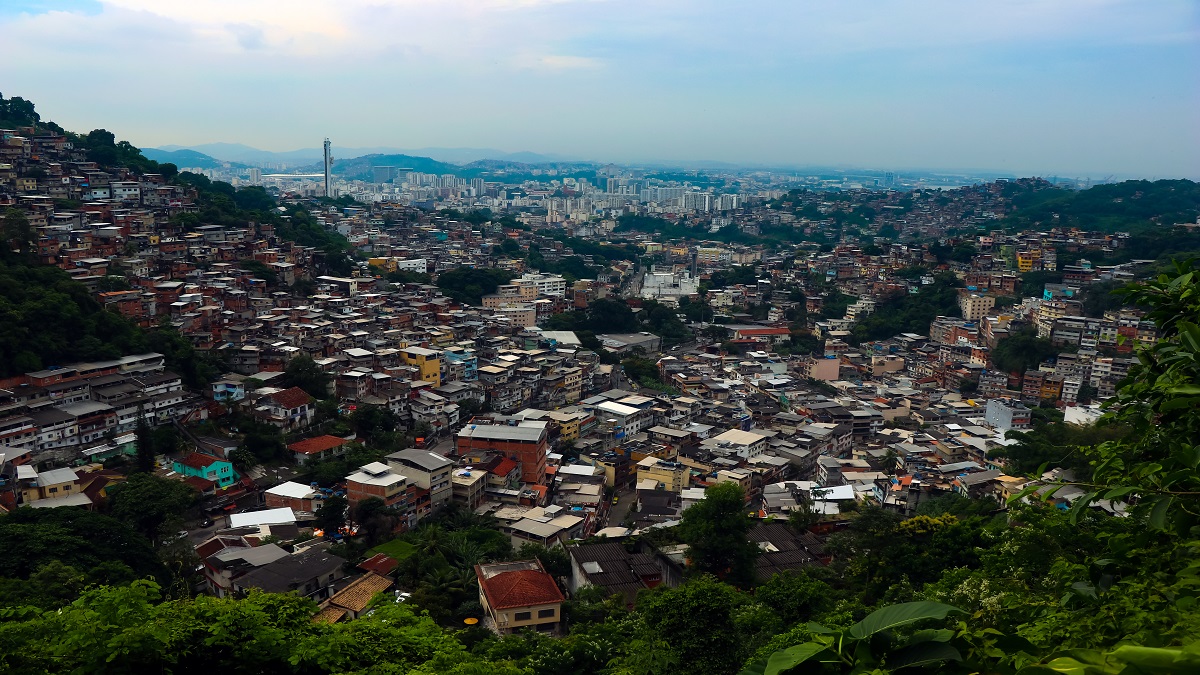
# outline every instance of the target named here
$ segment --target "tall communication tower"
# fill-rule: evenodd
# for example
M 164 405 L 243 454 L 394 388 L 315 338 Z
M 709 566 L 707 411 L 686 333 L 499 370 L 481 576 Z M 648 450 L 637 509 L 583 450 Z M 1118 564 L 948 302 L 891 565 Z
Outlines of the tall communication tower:
M 326 138 L 323 145 L 324 155 L 324 188 L 326 197 L 332 198 L 331 185 L 331 170 L 333 158 L 331 154 L 331 145 L 330 140 Z

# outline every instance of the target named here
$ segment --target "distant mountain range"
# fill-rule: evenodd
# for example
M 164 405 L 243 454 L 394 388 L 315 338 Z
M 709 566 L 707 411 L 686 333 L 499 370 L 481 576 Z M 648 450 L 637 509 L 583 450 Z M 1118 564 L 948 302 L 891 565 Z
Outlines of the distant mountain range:
M 529 164 L 555 162 L 573 161 L 563 156 L 526 152 L 506 152 L 501 150 L 484 148 L 449 148 L 431 147 L 415 149 L 401 149 L 390 147 L 345 147 L 333 146 L 332 151 L 335 158 L 356 158 L 371 155 L 422 157 L 444 163 L 461 165 L 484 159 L 509 161 Z M 290 165 L 303 165 L 322 161 L 322 148 L 306 148 L 283 152 L 268 151 L 237 143 L 216 142 L 188 146 L 167 145 L 148 150 L 166 152 L 193 151 L 219 161 L 243 163 L 250 165 L 269 163 L 284 163 Z M 160 161 L 175 161 L 169 159 Z
M 148 159 L 162 163 L 172 163 L 181 168 L 191 168 L 212 169 L 224 167 L 227 163 L 235 167 L 246 166 L 235 162 L 224 162 L 204 153 L 191 149 L 184 149 L 168 150 L 157 148 L 143 148 L 142 153 Z

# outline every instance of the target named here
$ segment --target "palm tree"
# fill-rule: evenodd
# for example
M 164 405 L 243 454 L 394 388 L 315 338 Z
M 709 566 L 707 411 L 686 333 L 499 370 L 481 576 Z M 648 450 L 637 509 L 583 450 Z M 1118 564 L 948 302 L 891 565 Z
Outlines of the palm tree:
M 435 525 L 427 525 L 417 530 L 414 543 L 418 552 L 426 556 L 432 556 L 440 553 L 444 545 L 445 533 L 441 528 Z

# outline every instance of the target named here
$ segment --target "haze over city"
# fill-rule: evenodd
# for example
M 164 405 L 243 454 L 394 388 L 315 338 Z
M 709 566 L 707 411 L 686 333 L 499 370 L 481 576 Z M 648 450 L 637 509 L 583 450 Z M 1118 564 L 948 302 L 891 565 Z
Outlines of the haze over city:
M 473 147 L 535 152 L 572 159 L 623 162 L 719 162 L 773 166 L 850 165 L 889 168 L 984 169 L 1026 175 L 1200 176 L 1200 77 L 1200 17 L 1194 2 L 884 2 L 865 7 L 841 2 L 611 2 L 599 1 L 409 2 L 400 0 L 163 2 L 148 0 L 19 1 L 0 4 L 0 27 L 8 55 L 21 54 L 21 67 L 6 72 L 3 93 L 37 100 L 42 113 L 73 129 L 104 127 L 142 147 L 231 142 L 277 151 L 314 147 L 327 135 L 342 147 Z

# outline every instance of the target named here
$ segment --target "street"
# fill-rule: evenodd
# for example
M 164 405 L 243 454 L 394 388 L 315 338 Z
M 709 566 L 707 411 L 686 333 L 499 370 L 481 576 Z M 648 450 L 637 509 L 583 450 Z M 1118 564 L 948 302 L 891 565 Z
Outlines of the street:
M 625 519 L 632 507 L 635 501 L 635 491 L 627 488 L 618 492 L 619 501 L 615 504 L 611 505 L 608 518 L 608 527 L 614 527 L 622 526 Z

